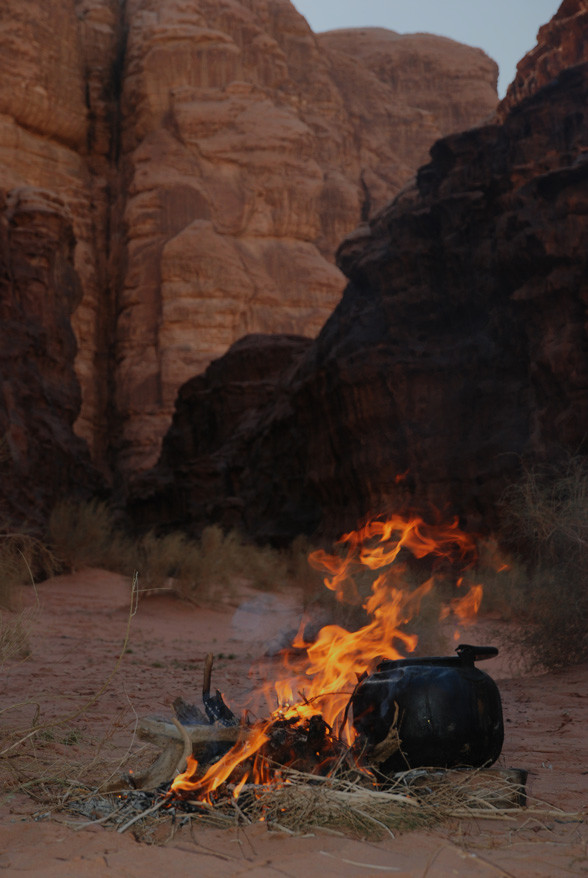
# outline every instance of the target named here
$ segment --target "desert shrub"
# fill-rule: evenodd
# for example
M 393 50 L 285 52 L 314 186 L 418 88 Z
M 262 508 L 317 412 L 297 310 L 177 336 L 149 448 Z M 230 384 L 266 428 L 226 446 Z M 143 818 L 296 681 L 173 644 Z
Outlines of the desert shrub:
M 552 669 L 588 659 L 588 462 L 581 458 L 571 458 L 557 466 L 527 469 L 520 480 L 507 491 L 503 500 L 505 538 L 517 555 L 519 565 L 526 569 L 526 577 L 519 576 L 510 593 L 515 615 L 522 624 L 519 644 L 532 662 Z
M 33 614 L 31 610 L 26 609 L 19 612 L 13 613 L 0 610 L 0 668 L 10 659 L 22 659 L 30 654 L 29 639 L 29 630 Z
M 332 593 L 324 586 L 324 573 L 309 564 L 308 557 L 316 548 L 305 535 L 300 535 L 294 539 L 286 551 L 287 576 L 289 580 L 302 594 L 303 605 L 305 609 L 317 605 L 325 604 L 332 601 Z
M 64 500 L 57 504 L 50 515 L 47 539 L 53 550 L 66 569 L 73 570 L 94 566 L 131 575 L 134 570 L 136 558 L 136 545 L 118 524 L 114 513 L 107 504 L 96 500 L 84 503 L 72 500 Z
M 139 572 L 142 593 L 163 589 L 172 591 L 185 599 L 198 602 L 215 600 L 232 595 L 234 585 L 240 583 L 264 590 L 275 589 L 290 582 L 287 555 L 270 547 L 260 547 L 245 541 L 237 531 L 224 532 L 220 527 L 215 525 L 205 528 L 199 539 L 192 539 L 183 533 L 177 532 L 161 536 L 151 532 L 139 539 L 136 546 L 136 568 Z
M 14 533 L 7 531 L 0 533 L 0 607 L 7 609 L 14 608 L 15 592 L 17 586 L 25 584 L 33 585 L 36 580 L 52 575 L 59 569 L 59 562 L 54 553 L 37 538 L 27 533 Z
M 32 611 L 19 609 L 18 587 L 26 584 L 34 586 L 35 580 L 49 576 L 58 570 L 58 561 L 50 550 L 34 536 L 24 533 L 13 533 L 6 530 L 0 533 L 0 667 L 10 658 L 21 658 L 29 654 L 29 641 L 28 637 Z
M 241 581 L 260 589 L 273 589 L 291 581 L 291 556 L 286 552 L 249 543 L 236 531 L 225 532 L 216 525 L 205 528 L 198 540 L 178 531 L 161 535 L 152 531 L 133 540 L 118 526 L 114 515 L 106 504 L 95 501 L 84 504 L 72 501 L 62 501 L 53 509 L 48 526 L 48 539 L 55 553 L 67 568 L 73 570 L 83 566 L 98 566 L 130 575 L 137 569 L 139 573 L 142 593 L 163 589 L 172 591 L 187 599 L 199 601 L 217 598 L 221 592 L 230 594 L 233 583 Z
M 182 533 L 176 532 L 160 536 L 151 531 L 137 540 L 135 547 L 135 564 L 139 574 L 141 594 L 161 590 L 173 590 L 181 593 L 185 591 L 192 578 L 193 571 L 197 569 L 199 556 L 196 544 Z
M 113 516 L 106 504 L 95 501 L 84 503 L 68 500 L 58 502 L 51 513 L 48 525 L 48 538 L 55 552 L 68 569 L 74 570 L 84 566 L 104 566 L 103 560 L 114 534 Z

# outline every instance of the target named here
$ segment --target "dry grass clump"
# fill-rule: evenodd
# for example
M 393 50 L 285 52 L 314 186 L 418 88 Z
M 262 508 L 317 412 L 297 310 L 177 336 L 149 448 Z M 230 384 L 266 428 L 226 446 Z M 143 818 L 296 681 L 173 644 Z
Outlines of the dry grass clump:
M 18 587 L 26 584 L 34 586 L 35 579 L 51 575 L 57 571 L 59 564 L 54 554 L 39 540 L 27 533 L 13 533 L 6 529 L 0 535 L 0 667 L 9 659 L 26 657 L 29 652 L 28 634 L 33 610 L 21 610 L 17 596 Z
M 430 827 L 450 819 L 469 819 L 484 818 L 508 820 L 521 813 L 563 817 L 565 812 L 526 798 L 524 773 L 514 771 L 421 769 L 399 773 L 382 786 L 376 785 L 370 773 L 359 770 L 339 770 L 325 777 L 281 767 L 274 781 L 266 784 L 244 784 L 235 799 L 235 785 L 227 782 L 213 794 L 213 806 L 188 798 L 176 798 L 168 792 L 130 791 L 115 799 L 90 790 L 76 801 L 71 799 L 66 807 L 69 811 L 86 816 L 101 815 L 95 821 L 123 833 L 130 829 L 139 840 L 165 844 L 182 826 L 193 824 L 230 828 L 238 825 L 263 823 L 269 830 L 299 835 L 324 831 L 341 836 L 375 840 L 402 832 Z
M 33 610 L 27 609 L 16 613 L 5 611 L 0 611 L 0 670 L 9 659 L 24 659 L 30 654 L 29 639 L 30 625 L 33 614 Z
M 584 458 L 570 458 L 559 466 L 527 469 L 519 482 L 511 487 L 504 498 L 504 516 L 507 541 L 516 553 L 509 595 L 513 616 L 522 623 L 519 643 L 531 662 L 549 668 L 557 668 L 588 660 L 588 463 Z
M 106 569 L 127 572 L 127 560 L 132 552 L 132 542 L 117 525 L 114 514 L 107 504 L 96 500 L 84 503 L 71 500 L 63 500 L 55 506 L 49 518 L 47 536 L 52 548 L 67 569 L 74 570 L 84 567 L 100 566 Z
M 193 602 L 208 602 L 230 595 L 236 583 L 245 583 L 262 590 L 274 590 L 284 586 L 295 586 L 307 591 L 316 588 L 319 580 L 306 562 L 307 548 L 305 540 L 297 540 L 288 550 L 278 550 L 268 546 L 259 546 L 247 541 L 236 531 L 225 532 L 217 525 L 206 527 L 197 540 L 181 532 L 160 535 L 152 531 L 133 540 L 126 534 L 107 505 L 97 501 L 82 504 L 72 501 L 63 501 L 56 506 L 51 515 L 48 528 L 48 539 L 55 553 L 68 569 L 74 570 L 83 566 L 96 566 L 130 575 L 136 570 L 139 574 L 142 593 L 166 590 Z
M 249 803 L 239 804 L 245 817 L 254 823 L 261 818 L 270 825 L 296 834 L 325 829 L 360 838 L 380 838 L 385 835 L 428 827 L 451 818 L 462 817 L 506 817 L 518 812 L 523 802 L 519 783 L 492 771 L 421 769 L 398 773 L 384 787 L 377 787 L 359 772 L 320 777 L 290 770 L 283 772 L 286 783 L 270 784 L 256 790 Z
M 59 562 L 54 553 L 38 539 L 26 533 L 15 533 L 5 530 L 0 535 L 0 607 L 7 609 L 13 609 L 15 604 L 15 593 L 16 587 L 25 584 L 34 585 L 35 580 L 52 575 L 59 569 Z
M 206 527 L 197 541 L 179 532 L 159 536 L 151 532 L 139 539 L 136 545 L 136 567 L 142 575 L 142 591 L 165 589 L 172 591 L 184 599 L 198 602 L 215 600 L 222 596 L 230 596 L 237 583 L 245 583 L 261 590 L 279 590 L 282 586 L 303 585 L 304 570 L 298 546 L 284 552 L 268 546 L 258 546 L 244 540 L 237 531 L 224 532 L 219 526 Z

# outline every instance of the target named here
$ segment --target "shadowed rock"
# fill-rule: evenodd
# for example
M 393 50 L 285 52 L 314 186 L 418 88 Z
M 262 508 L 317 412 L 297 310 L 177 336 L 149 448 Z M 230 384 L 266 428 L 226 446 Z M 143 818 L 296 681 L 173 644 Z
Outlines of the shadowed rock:
M 230 492 L 239 505 L 241 525 L 261 539 L 283 540 L 301 531 L 334 534 L 354 526 L 360 518 L 396 507 L 437 508 L 444 516 L 457 515 L 471 527 L 486 529 L 496 524 L 497 503 L 506 485 L 519 474 L 522 460 L 552 459 L 563 450 L 585 453 L 588 430 L 588 339 L 586 333 L 588 210 L 588 63 L 564 68 L 555 79 L 512 107 L 502 121 L 439 140 L 431 150 L 431 162 L 420 170 L 415 184 L 341 244 L 337 263 L 350 280 L 342 300 L 292 375 L 278 379 L 276 396 L 254 415 L 257 421 L 227 443 L 220 442 L 209 459 L 220 460 L 232 477 Z M 200 421 L 202 411 L 180 394 L 175 419 L 176 436 Z M 191 468 L 185 457 L 165 458 L 177 489 Z M 215 497 L 205 496 L 210 508 L 228 501 L 217 480 Z M 192 511 L 203 506 L 204 496 L 191 496 Z M 193 512 L 185 521 L 198 521 Z

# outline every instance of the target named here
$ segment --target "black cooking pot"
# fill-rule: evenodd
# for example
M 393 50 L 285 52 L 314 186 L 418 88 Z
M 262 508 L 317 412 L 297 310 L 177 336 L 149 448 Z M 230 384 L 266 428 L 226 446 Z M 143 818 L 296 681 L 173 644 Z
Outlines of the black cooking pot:
M 463 644 L 458 647 L 456 656 L 386 660 L 379 664 L 375 672 L 360 681 L 351 700 L 353 711 L 353 722 L 361 743 L 372 746 L 384 740 L 392 726 L 397 729 L 401 747 L 379 769 L 385 774 L 421 766 L 450 767 L 462 766 L 479 767 L 492 764 L 500 755 L 504 737 L 501 700 L 497 685 L 490 676 L 475 666 L 475 661 L 495 656 L 499 651 L 493 647 L 477 647 Z

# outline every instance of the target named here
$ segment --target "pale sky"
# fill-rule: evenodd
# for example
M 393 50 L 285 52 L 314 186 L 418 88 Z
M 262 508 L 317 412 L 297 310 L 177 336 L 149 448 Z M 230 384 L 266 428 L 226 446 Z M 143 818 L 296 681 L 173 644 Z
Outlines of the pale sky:
M 552 18 L 560 5 L 560 0 L 293 0 L 293 4 L 306 19 L 314 32 L 319 32 L 338 28 L 375 26 L 388 28 L 401 33 L 428 32 L 448 37 L 472 46 L 480 47 L 498 63 L 500 71 L 499 80 L 499 94 L 501 98 L 514 77 L 517 62 L 535 45 L 538 28 Z

